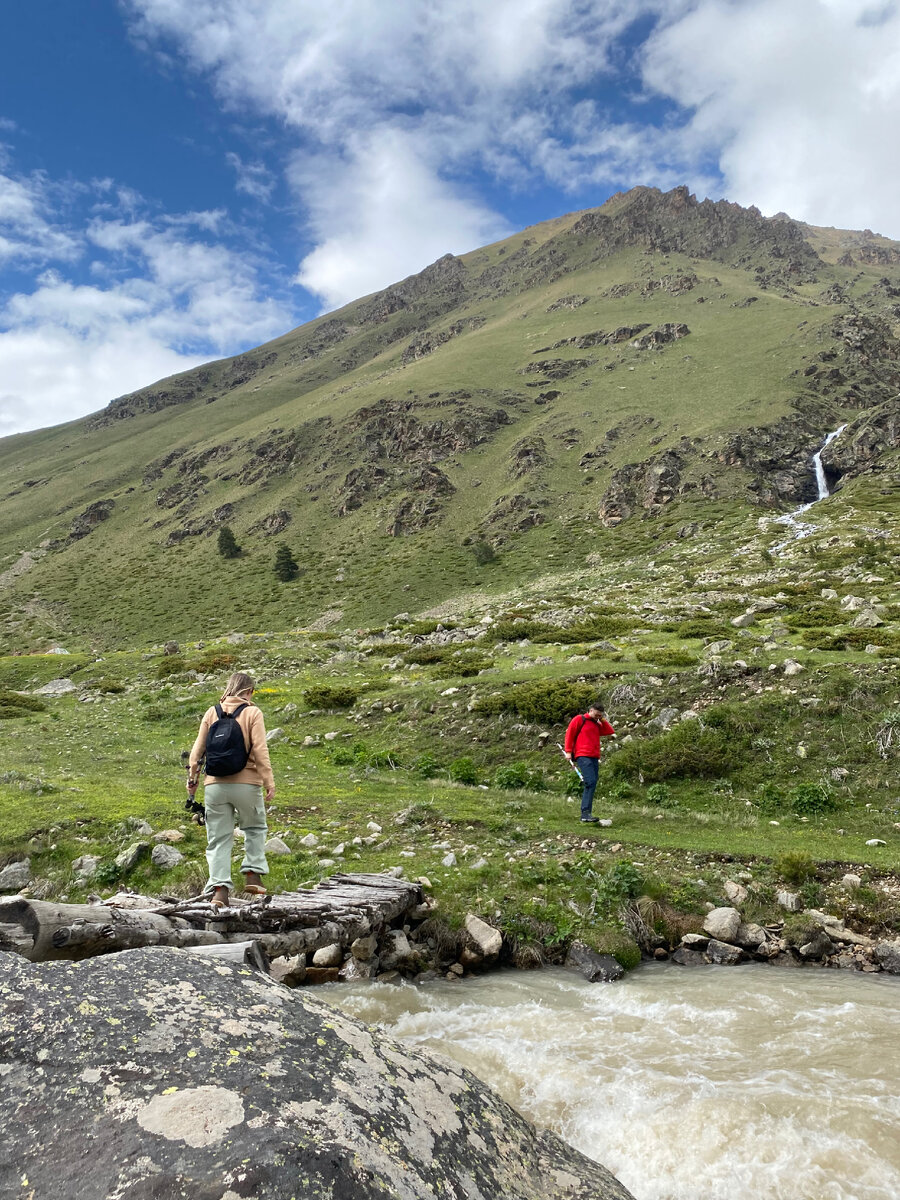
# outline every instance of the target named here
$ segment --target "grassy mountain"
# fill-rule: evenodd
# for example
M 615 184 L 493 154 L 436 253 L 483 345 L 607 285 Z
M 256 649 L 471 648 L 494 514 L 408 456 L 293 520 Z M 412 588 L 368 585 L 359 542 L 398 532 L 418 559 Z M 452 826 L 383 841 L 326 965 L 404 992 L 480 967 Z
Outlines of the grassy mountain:
M 682 188 L 666 194 L 640 187 L 589 211 L 552 220 L 461 258 L 448 255 L 420 273 L 245 354 L 201 367 L 120 398 L 83 421 L 0 440 L 0 651 L 36 650 L 60 640 L 70 649 L 100 649 L 229 632 L 378 624 L 399 611 L 452 613 L 502 597 L 612 591 L 635 577 L 664 579 L 671 595 L 690 595 L 697 572 L 723 572 L 735 587 L 782 560 L 786 568 L 819 545 L 815 540 L 779 550 L 788 533 L 764 520 L 816 498 L 811 459 L 827 432 L 848 426 L 822 456 L 833 497 L 808 515 L 825 540 L 884 542 L 896 528 L 900 399 L 900 246 L 874 234 L 819 229 L 724 202 L 698 202 Z M 276 547 L 287 543 L 301 567 L 297 579 L 281 583 L 272 571 Z M 215 535 L 224 524 L 234 530 L 242 556 L 223 560 Z

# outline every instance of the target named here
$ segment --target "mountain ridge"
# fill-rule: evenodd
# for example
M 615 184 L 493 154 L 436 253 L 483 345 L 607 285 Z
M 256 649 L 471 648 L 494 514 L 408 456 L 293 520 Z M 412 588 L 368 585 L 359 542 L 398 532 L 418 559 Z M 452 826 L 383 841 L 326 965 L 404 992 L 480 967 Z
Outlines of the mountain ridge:
M 391 614 L 406 588 L 409 606 L 426 608 L 484 585 L 513 584 L 552 567 L 553 538 L 579 546 L 578 561 L 606 545 L 643 541 L 639 518 L 681 526 L 720 520 L 754 531 L 754 510 L 776 511 L 816 499 L 810 461 L 828 431 L 849 426 L 822 456 L 836 505 L 862 489 L 868 503 L 896 479 L 900 377 L 900 252 L 871 232 L 821 230 L 723 201 L 698 201 L 685 189 L 637 189 L 611 197 L 603 207 L 555 218 L 463 256 L 445 255 L 422 271 L 238 356 L 213 362 L 128 394 L 81 421 L 0 441 L 0 496 L 6 533 L 0 535 L 0 576 L 5 579 L 25 550 L 38 557 L 0 587 L 4 645 L 20 649 L 71 635 L 103 644 L 119 636 L 160 637 L 182 622 L 203 623 L 206 600 L 233 613 L 235 626 L 255 619 L 277 628 L 313 622 L 327 611 L 358 622 Z M 268 568 L 275 538 L 291 541 L 305 571 L 294 589 L 275 588 Z M 217 558 L 211 534 L 231 524 L 246 552 L 228 573 Z M 105 610 L 90 595 L 90 578 L 117 581 Z M 183 585 L 185 554 L 208 586 Z

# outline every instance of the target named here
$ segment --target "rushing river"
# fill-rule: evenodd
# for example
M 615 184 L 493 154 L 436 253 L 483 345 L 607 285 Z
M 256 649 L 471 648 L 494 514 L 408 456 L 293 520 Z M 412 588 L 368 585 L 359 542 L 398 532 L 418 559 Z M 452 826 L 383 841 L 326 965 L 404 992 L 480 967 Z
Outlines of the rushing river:
M 439 981 L 426 985 L 335 985 L 324 990 L 322 998 L 408 1042 L 443 1053 L 472 1070 L 539 1126 L 548 1127 L 614 1172 L 639 1200 L 898 1200 L 900 1196 L 900 979 L 838 971 L 703 967 L 687 969 L 656 963 L 643 966 L 619 983 L 591 985 L 569 971 L 500 972 L 459 983 Z

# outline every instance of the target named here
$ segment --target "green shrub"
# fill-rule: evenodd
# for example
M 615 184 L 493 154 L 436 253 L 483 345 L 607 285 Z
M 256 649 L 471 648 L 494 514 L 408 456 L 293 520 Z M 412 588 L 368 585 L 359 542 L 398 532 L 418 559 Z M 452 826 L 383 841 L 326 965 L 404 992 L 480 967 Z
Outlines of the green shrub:
M 297 578 L 300 572 L 300 568 L 289 547 L 285 544 L 281 544 L 277 550 L 273 565 L 273 571 L 279 581 L 284 582 L 289 582 Z
M 37 712 L 45 712 L 47 708 L 46 704 L 38 697 L 30 696 L 11 691 L 0 689 L 0 720 L 11 719 L 31 715 Z
M 772 815 L 784 811 L 787 805 L 786 797 L 781 789 L 770 781 L 759 786 L 757 790 L 758 799 L 757 804 L 760 812 L 764 815 Z
M 562 790 L 564 795 L 569 796 L 578 796 L 582 795 L 583 789 L 583 783 L 579 776 L 573 771 L 569 771 L 564 776 L 562 782 Z
M 482 566 L 486 565 L 495 561 L 497 557 L 496 552 L 489 542 L 482 540 L 477 540 L 470 545 L 477 565 Z
M 795 885 L 799 885 L 815 878 L 817 869 L 815 862 L 809 854 L 803 851 L 791 851 L 778 856 L 774 861 L 774 866 L 777 873 L 785 882 Z
M 622 860 L 615 863 L 602 873 L 597 883 L 596 894 L 598 906 L 609 911 L 619 908 L 629 900 L 639 896 L 643 888 L 643 878 L 638 868 L 629 860 Z
M 228 525 L 224 525 L 220 528 L 217 540 L 217 548 L 218 552 L 223 558 L 232 559 L 239 557 L 241 553 L 241 548 L 237 542 L 232 529 Z
M 436 758 L 429 752 L 425 752 L 418 757 L 414 767 L 415 773 L 424 779 L 433 778 L 439 774 L 441 769 Z
M 820 783 L 806 782 L 798 785 L 789 793 L 790 804 L 794 812 L 802 816 L 816 816 L 826 812 L 834 810 L 838 806 L 837 801 L 830 789 L 825 785 Z
M 223 672 L 232 668 L 237 660 L 236 654 L 222 650 L 210 648 L 191 660 L 190 667 L 203 674 L 218 672 Z
M 556 635 L 560 631 L 544 622 L 528 619 L 518 618 L 514 620 L 502 619 L 497 621 L 485 631 L 481 639 L 484 643 L 495 644 L 502 641 L 539 640 L 539 635 L 550 634 Z M 553 637 L 546 640 L 554 640 Z
M 354 764 L 357 760 L 353 750 L 348 747 L 336 747 L 333 751 L 331 757 L 332 763 L 337 766 L 348 766 Z
M 650 785 L 647 789 L 646 797 L 649 803 L 660 807 L 669 808 L 674 807 L 676 803 L 671 789 L 666 783 L 655 783 Z
M 714 640 L 729 639 L 733 636 L 734 631 L 729 626 L 714 622 L 711 613 L 709 618 L 698 617 L 675 625 L 673 632 L 681 639 L 710 638 Z
M 664 647 L 645 648 L 638 651 L 636 655 L 637 660 L 643 662 L 665 667 L 683 667 L 697 664 L 698 659 L 687 651 L 673 647 Z
M 450 779 L 461 784 L 474 785 L 480 783 L 480 774 L 473 760 L 467 756 L 463 756 L 450 763 L 449 770 Z
M 420 646 L 406 649 L 404 655 L 405 662 L 412 665 L 428 665 L 445 662 L 451 652 L 447 647 L 429 646 Z
M 531 723 L 548 724 L 559 724 L 567 722 L 577 711 L 583 711 L 591 701 L 597 699 L 597 689 L 593 685 L 562 680 L 552 680 L 512 685 L 497 693 L 475 701 L 474 711 L 491 715 L 512 713 Z
M 648 783 L 661 782 L 671 778 L 723 778 L 744 763 L 747 751 L 746 739 L 742 739 L 721 728 L 698 729 L 695 720 L 678 724 L 671 730 L 654 738 L 636 741 L 622 747 L 610 761 L 610 770 L 615 777 L 643 778 Z
M 304 702 L 312 709 L 326 709 L 330 710 L 348 708 L 356 702 L 359 692 L 351 686 L 336 686 L 323 684 L 313 686 L 307 689 L 303 693 Z
M 184 659 L 181 656 L 175 655 L 165 657 L 157 666 L 156 673 L 156 678 L 160 679 L 164 679 L 176 674 L 184 673 L 188 669 Z
M 520 788 L 526 788 L 533 791 L 541 791 L 546 789 L 546 782 L 542 774 L 529 768 L 526 763 L 519 762 L 498 767 L 493 777 L 493 783 L 495 787 L 508 790 Z

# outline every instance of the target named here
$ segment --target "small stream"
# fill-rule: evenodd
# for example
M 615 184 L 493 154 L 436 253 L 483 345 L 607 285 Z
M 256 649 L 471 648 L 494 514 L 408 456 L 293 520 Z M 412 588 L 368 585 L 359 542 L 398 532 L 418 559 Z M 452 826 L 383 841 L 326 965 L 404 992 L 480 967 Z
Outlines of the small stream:
M 458 983 L 329 985 L 322 998 L 407 1042 L 438 1051 L 472 1070 L 539 1126 L 548 1127 L 613 1171 L 639 1200 L 897 1200 L 900 1195 L 900 979 L 814 969 L 787 970 L 763 966 L 678 968 L 670 964 L 646 964 L 615 985 L 589 984 L 575 973 L 556 968 L 532 972 L 502 971 Z

